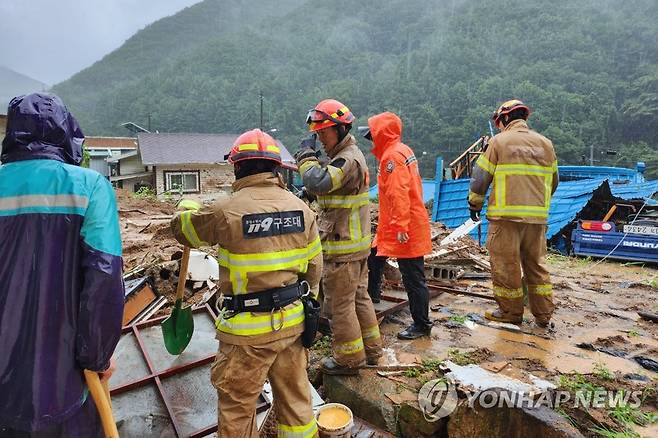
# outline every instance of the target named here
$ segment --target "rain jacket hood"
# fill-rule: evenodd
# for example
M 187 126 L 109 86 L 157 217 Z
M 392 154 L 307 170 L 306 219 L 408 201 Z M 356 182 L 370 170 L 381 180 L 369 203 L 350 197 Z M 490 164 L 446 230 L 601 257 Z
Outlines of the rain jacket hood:
M 84 136 L 76 120 L 71 114 L 58 96 L 46 93 L 35 93 L 13 98 L 8 107 L 6 136 L 2 143 L 2 152 L 0 159 L 1 163 L 39 159 L 51 159 L 74 165 L 79 165 L 83 159 L 82 147 Z
M 389 112 L 385 112 L 368 118 L 368 124 L 373 141 L 373 147 L 371 151 L 376 158 L 381 161 L 382 156 L 387 149 L 401 142 L 402 126 L 402 121 L 396 114 Z

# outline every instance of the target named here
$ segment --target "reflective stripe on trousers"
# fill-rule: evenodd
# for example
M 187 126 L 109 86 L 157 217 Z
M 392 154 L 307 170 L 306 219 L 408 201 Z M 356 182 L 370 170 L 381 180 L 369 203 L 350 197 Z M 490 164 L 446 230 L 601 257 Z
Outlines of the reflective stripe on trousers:
M 317 434 L 318 430 L 315 418 L 305 425 L 297 426 L 292 426 L 279 423 L 277 427 L 278 431 L 278 438 L 312 438 Z
M 364 341 L 367 340 L 380 338 L 381 337 L 379 327 L 378 325 L 375 326 L 367 328 L 362 331 L 362 337 Z
M 537 295 L 544 296 L 552 296 L 553 292 L 553 289 L 551 284 L 542 284 L 540 285 L 528 285 L 528 289 L 529 293 L 533 293 Z
M 354 340 L 346 342 L 334 342 L 334 349 L 338 354 L 343 355 L 349 355 L 356 354 L 364 350 L 363 338 L 361 337 Z

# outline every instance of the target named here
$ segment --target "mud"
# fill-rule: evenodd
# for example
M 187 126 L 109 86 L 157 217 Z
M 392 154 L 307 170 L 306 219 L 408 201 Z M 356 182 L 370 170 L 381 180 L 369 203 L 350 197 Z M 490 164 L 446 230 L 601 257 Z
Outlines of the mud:
M 553 320 L 556 325 L 551 331 L 534 326 L 532 314 L 527 309 L 524 320 L 519 330 L 502 327 L 488 326 L 482 317 L 485 310 L 495 308 L 495 302 L 483 298 L 445 293 L 431 301 L 430 318 L 436 322 L 431 337 L 405 342 L 396 339 L 395 334 L 412 320 L 406 310 L 386 319 L 382 326 L 385 344 L 394 350 L 419 355 L 424 359 L 449 359 L 451 351 L 473 351 L 486 348 L 493 353 L 479 364 L 485 368 L 506 363 L 505 373 L 517 377 L 527 373 L 557 383 L 561 376 L 582 376 L 594 385 L 613 390 L 645 390 L 658 392 L 658 374 L 642 367 L 634 358 L 642 357 L 658 361 L 658 324 L 639 318 L 636 311 L 658 312 L 658 290 L 651 286 L 651 280 L 658 277 L 658 270 L 652 267 L 628 266 L 615 262 L 601 263 L 552 255 L 548 264 L 554 282 L 556 310 Z M 592 410 L 594 413 L 574 413 L 573 418 L 578 428 L 587 436 L 597 436 L 588 430 L 595 427 L 606 427 L 613 430 L 621 430 L 622 425 L 613 419 L 607 410 Z M 491 281 L 460 280 L 447 285 L 491 295 Z M 644 436 L 658 436 L 658 424 L 645 427 L 633 425 L 632 429 Z M 658 414 L 655 400 L 647 399 L 641 409 Z M 581 348 L 577 345 L 591 345 L 590 349 Z M 601 378 L 602 373 L 610 379 Z
M 468 290 L 475 294 L 470 296 L 445 293 L 431 300 L 430 318 L 436 322 L 431 337 L 410 341 L 401 341 L 396 338 L 396 333 L 412 322 L 407 309 L 384 319 L 381 330 L 385 346 L 397 357 L 401 355 L 433 361 L 463 357 L 488 369 L 500 369 L 517 376 L 532 375 L 557 383 L 562 376 L 580 375 L 612 389 L 655 388 L 658 381 L 658 373 L 642 367 L 636 358 L 644 358 L 645 362 L 658 361 L 658 324 L 639 318 L 637 311 L 658 313 L 658 270 L 654 267 L 614 262 L 598 262 L 552 255 L 548 259 L 548 266 L 551 271 L 557 308 L 553 319 L 555 326 L 551 331 L 534 326 L 532 316 L 528 310 L 520 329 L 488 325 L 483 317 L 484 310 L 496 308 L 491 293 L 491 280 L 465 279 L 436 284 Z M 182 248 L 173 238 L 169 229 L 169 221 L 175 209 L 173 205 L 163 202 L 135 198 L 126 192 L 118 191 L 125 272 L 140 268 L 155 277 L 158 290 L 168 296 L 174 292 L 176 275 L 161 278 L 159 265 L 170 260 Z M 480 269 L 487 264 L 486 251 L 468 238 L 456 243 L 454 252 L 441 257 L 438 262 L 448 264 L 463 263 L 474 256 Z M 587 431 L 595 425 L 619 429 L 619 424 L 605 411 L 594 410 L 589 413 L 574 412 L 572 418 L 583 433 L 592 435 Z M 317 372 L 320 359 L 331 353 L 326 338 L 322 346 L 311 351 L 309 375 L 318 387 L 322 380 Z M 399 384 L 417 391 L 424 378 L 428 379 L 435 375 L 435 370 L 420 369 L 424 372 L 397 376 Z M 438 242 L 450 232 L 440 224 L 433 224 L 434 247 L 438 250 Z M 658 425 L 645 428 L 634 427 L 642 436 L 658 436 Z M 387 281 L 384 293 L 399 297 L 407 295 L 402 291 L 392 289 Z M 602 369 L 609 372 L 613 379 L 600 382 L 596 380 Z M 658 413 L 654 404 L 646 408 Z

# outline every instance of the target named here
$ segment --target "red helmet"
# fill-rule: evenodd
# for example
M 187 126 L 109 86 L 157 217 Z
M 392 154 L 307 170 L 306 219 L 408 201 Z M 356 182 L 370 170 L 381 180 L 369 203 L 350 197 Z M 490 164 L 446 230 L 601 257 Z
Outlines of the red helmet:
M 326 99 L 317 104 L 315 108 L 309 111 L 306 122 L 309 126 L 309 131 L 314 132 L 329 127 L 339 125 L 351 125 L 355 117 L 351 112 L 347 106 L 336 100 L 332 99 Z
M 526 113 L 527 113 L 525 117 L 527 119 L 531 112 L 530 108 L 526 105 L 520 100 L 516 99 L 512 99 L 505 102 L 492 114 L 492 119 L 495 124 L 498 124 L 499 119 L 503 116 L 515 110 L 520 109 L 525 109 Z
M 282 164 L 280 149 L 276 141 L 269 135 L 263 132 L 259 129 L 253 129 L 242 134 L 236 139 L 227 158 L 229 163 L 234 164 L 244 160 L 255 159 L 263 159 L 273 161 L 280 165 Z

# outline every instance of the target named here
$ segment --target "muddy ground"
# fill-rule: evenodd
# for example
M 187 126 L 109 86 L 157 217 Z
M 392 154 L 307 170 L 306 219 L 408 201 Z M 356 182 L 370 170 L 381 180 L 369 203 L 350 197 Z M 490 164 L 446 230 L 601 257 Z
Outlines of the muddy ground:
M 553 329 L 542 329 L 534 325 L 528 309 L 520 331 L 486 324 L 482 317 L 485 310 L 495 307 L 494 300 L 446 292 L 431 300 L 430 317 L 436 322 L 431 337 L 409 342 L 398 341 L 395 334 L 411 322 L 409 312 L 404 310 L 385 318 L 381 325 L 387 356 L 425 362 L 425 366 L 396 377 L 404 388 L 401 397 L 410 397 L 404 391 L 417 391 L 424 382 L 439 374 L 437 363 L 445 358 L 460 363 L 477 363 L 486 368 L 520 379 L 529 374 L 551 381 L 560 387 L 572 390 L 599 386 L 611 389 L 642 390 L 647 395 L 639 412 L 647 414 L 629 422 L 629 413 L 607 410 L 561 409 L 560 413 L 569 419 L 587 436 L 658 436 L 658 422 L 651 422 L 658 413 L 658 373 L 642 367 L 639 361 L 650 367 L 652 361 L 658 361 L 658 324 L 641 319 L 636 311 L 658 312 L 658 270 L 651 266 L 610 261 L 601 263 L 594 260 L 550 255 L 548 260 L 555 291 L 556 310 Z M 119 190 L 117 194 L 124 247 L 125 272 L 136 271 L 153 276 L 159 292 L 171 299 L 175 289 L 175 275 L 165 279 L 160 276 L 160 264 L 171 260 L 181 248 L 169 231 L 169 220 L 175 209 L 171 203 L 135 198 L 132 194 Z M 491 282 L 487 278 L 450 281 L 438 284 L 491 297 Z M 317 376 L 318 360 L 330 351 L 330 338 L 323 338 L 311 352 L 310 378 L 320 387 L 321 381 Z M 404 298 L 405 292 L 387 282 L 386 295 Z M 432 232 L 440 238 L 448 232 L 438 224 Z M 481 253 L 471 240 L 467 250 L 481 257 Z M 634 423 L 648 423 L 644 428 Z M 198 301 L 198 293 L 191 300 Z
M 486 325 L 482 318 L 485 310 L 496 308 L 493 300 L 445 292 L 430 301 L 430 317 L 436 322 L 431 337 L 409 342 L 398 341 L 395 334 L 412 321 L 407 310 L 385 319 L 381 327 L 385 345 L 391 350 L 419 356 L 427 365 L 397 378 L 407 379 L 407 387 L 417 389 L 426 381 L 439 375 L 431 364 L 446 358 L 461 364 L 476 363 L 489 370 L 528 382 L 528 373 L 555 383 L 558 387 L 574 391 L 601 387 L 612 390 L 641 390 L 646 397 L 634 422 L 647 425 L 643 427 L 629 420 L 631 413 L 618 410 L 595 409 L 588 411 L 567 406 L 559 411 L 588 436 L 607 436 L 608 431 L 622 433 L 616 437 L 658 436 L 658 373 L 644 368 L 636 361 L 636 357 L 658 361 L 658 324 L 641 319 L 636 313 L 641 310 L 658 313 L 657 268 L 647 266 L 550 255 L 548 261 L 555 289 L 556 310 L 553 329 L 543 329 L 534 325 L 532 316 L 528 308 L 520 331 Z M 491 295 L 491 280 L 460 280 L 448 283 L 434 283 Z M 404 298 L 404 292 L 395 287 L 385 293 Z

